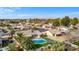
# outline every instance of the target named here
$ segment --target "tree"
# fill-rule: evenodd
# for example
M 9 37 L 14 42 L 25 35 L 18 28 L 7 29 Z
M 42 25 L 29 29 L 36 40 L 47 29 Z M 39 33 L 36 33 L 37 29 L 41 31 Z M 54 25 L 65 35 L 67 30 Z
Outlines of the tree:
M 8 50 L 11 51 L 16 51 L 17 50 L 16 47 L 16 43 L 11 43 L 7 46 L 9 47 Z
M 70 21 L 71 19 L 67 16 L 66 16 L 61 20 L 61 24 L 65 26 L 69 26 L 70 25 Z
M 18 36 L 14 38 L 20 43 L 20 44 L 22 48 L 23 49 L 30 50 L 34 49 L 33 46 L 34 46 L 34 42 L 32 41 L 32 37 L 25 37 L 22 33 L 18 33 L 17 35 Z
M 40 34 L 41 38 L 47 38 L 47 35 L 46 34 L 42 34 L 41 36 Z
M 15 30 L 14 29 L 10 29 L 11 38 L 13 38 L 14 33 L 15 35 Z
M 4 23 L 0 23 L 1 28 L 2 27 L 5 27 L 7 25 Z
M 59 19 L 54 19 L 53 22 L 54 27 L 55 26 L 59 26 L 60 24 L 60 19 L 58 18 Z
M 20 45 L 16 44 L 18 45 L 18 50 L 21 49 L 25 50 L 24 49 L 24 47 L 23 46 L 26 39 L 26 37 L 24 37 L 22 33 L 17 33 L 17 37 L 16 35 L 15 39 L 19 44 Z
M 64 51 L 65 47 L 66 46 L 62 43 L 54 41 L 52 44 L 52 49 L 55 51 Z
M 33 30 L 37 30 L 40 29 L 34 26 L 32 29 Z
M 74 17 L 71 21 L 71 24 L 76 25 L 79 21 L 77 20 L 79 19 L 75 17 L 75 19 Z
M 53 23 L 53 19 L 47 19 L 45 23 L 47 24 L 52 23 Z
M 11 38 L 13 38 L 14 33 L 15 35 L 15 30 L 9 25 L 6 27 L 10 30 Z
M 28 37 L 25 42 L 27 42 L 23 44 L 25 44 L 24 47 L 26 50 L 34 50 L 35 48 L 33 40 L 32 42 L 32 37 Z

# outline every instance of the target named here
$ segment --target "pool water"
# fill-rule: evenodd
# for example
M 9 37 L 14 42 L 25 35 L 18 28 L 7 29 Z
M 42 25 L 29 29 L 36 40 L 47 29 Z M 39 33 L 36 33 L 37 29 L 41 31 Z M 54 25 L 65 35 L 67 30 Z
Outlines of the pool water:
M 33 42 L 36 44 L 44 44 L 48 42 L 44 39 L 33 39 Z

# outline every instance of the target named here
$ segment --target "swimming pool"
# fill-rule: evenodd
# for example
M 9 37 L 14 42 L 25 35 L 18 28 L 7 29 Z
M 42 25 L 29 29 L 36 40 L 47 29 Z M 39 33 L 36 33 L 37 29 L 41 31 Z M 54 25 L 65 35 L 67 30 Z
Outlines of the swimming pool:
M 36 44 L 44 44 L 48 42 L 44 39 L 38 38 L 37 39 L 33 39 L 33 42 Z

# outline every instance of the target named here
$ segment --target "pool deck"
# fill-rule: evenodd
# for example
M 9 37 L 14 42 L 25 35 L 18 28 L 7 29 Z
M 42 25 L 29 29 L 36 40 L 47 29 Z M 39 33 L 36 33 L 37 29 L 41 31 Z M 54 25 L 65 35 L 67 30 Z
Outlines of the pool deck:
M 48 36 L 48 38 L 50 38 L 52 40 L 59 41 L 57 42 L 62 42 L 68 40 L 70 40 L 73 36 L 69 34 L 65 34 L 67 35 L 58 36 L 54 37 L 56 36 Z

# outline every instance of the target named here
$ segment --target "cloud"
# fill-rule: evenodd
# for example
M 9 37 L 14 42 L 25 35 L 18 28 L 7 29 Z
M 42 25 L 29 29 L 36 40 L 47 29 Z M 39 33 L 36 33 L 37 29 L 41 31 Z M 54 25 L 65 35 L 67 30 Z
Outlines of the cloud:
M 0 7 L 0 18 L 14 18 L 15 17 L 16 11 L 20 10 L 21 8 L 16 7 L 18 8 L 12 7 Z
M 0 14 L 8 14 L 6 13 L 10 14 L 8 13 L 14 13 L 15 11 L 20 9 L 21 8 L 9 7 L 0 7 Z

